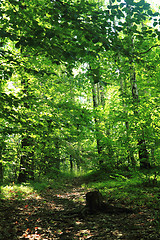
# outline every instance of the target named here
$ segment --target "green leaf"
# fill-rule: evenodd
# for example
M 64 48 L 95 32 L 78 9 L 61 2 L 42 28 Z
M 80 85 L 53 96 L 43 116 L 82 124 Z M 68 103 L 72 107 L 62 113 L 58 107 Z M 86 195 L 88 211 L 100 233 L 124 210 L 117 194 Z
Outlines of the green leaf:
M 135 4 L 139 6 L 144 6 L 145 5 L 145 1 L 144 0 L 141 0 Z
M 120 8 L 123 8 L 125 5 L 125 3 L 121 3 L 120 6 Z
M 112 9 L 111 11 L 111 15 L 112 13 L 115 17 L 117 13 L 117 11 L 113 9 Z
M 153 38 L 157 36 L 154 32 L 152 35 Z
M 120 32 L 122 29 L 122 27 L 116 26 L 116 28 L 115 26 L 116 30 Z
M 160 16 L 160 14 L 157 12 L 156 12 L 152 15 L 155 16 Z
M 146 31 L 147 29 L 147 27 L 142 27 L 142 31 Z
M 125 0 L 125 1 L 127 4 L 132 5 L 133 4 L 133 0 Z
M 153 16 L 153 12 L 150 10 L 147 11 L 148 15 Z
M 158 22 L 154 22 L 153 25 L 154 27 L 158 25 Z

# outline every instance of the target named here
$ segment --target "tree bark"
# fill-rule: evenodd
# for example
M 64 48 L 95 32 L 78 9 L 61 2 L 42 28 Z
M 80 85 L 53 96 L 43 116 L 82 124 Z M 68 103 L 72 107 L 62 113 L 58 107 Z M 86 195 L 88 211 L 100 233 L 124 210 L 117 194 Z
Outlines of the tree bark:
M 143 130 L 142 128 L 142 132 L 140 137 L 138 141 L 139 156 L 140 166 L 142 168 L 150 168 L 149 158 L 149 154 L 147 149 L 146 142 L 143 136 Z M 137 118 L 139 114 L 138 110 L 139 100 L 138 90 L 136 80 L 136 73 L 134 68 L 131 64 L 131 85 L 132 91 L 133 103 L 134 113 Z
M 139 155 L 140 167 L 143 168 L 149 168 L 151 167 L 149 161 L 149 154 L 147 149 L 146 142 L 143 136 L 143 130 L 142 128 L 142 133 L 140 133 L 141 135 L 138 141 Z M 132 90 L 133 106 L 135 116 L 137 116 L 138 118 L 139 112 L 138 113 L 139 98 L 137 85 L 136 78 L 136 74 L 135 69 L 133 65 L 133 62 L 131 62 L 131 68 L 130 66 L 131 72 L 131 86 Z
M 93 69 L 92 70 L 90 66 L 90 70 L 92 78 L 91 85 L 92 83 L 92 90 L 93 106 L 94 114 L 95 128 L 96 136 L 97 150 L 99 158 L 99 165 L 102 165 L 104 162 L 104 160 L 102 156 L 103 151 L 105 146 L 104 141 L 104 133 L 100 126 L 102 120 L 103 122 L 104 120 L 100 118 L 97 114 L 97 110 L 100 105 L 103 109 L 105 105 L 104 91 L 100 81 L 100 73 L 99 68 Z M 113 155 L 112 147 L 110 143 L 110 145 L 106 147 L 108 147 L 108 156 L 110 159 Z
M 1 161 L 0 163 L 0 183 L 4 182 L 3 181 L 3 166 Z
M 70 171 L 72 174 L 73 170 L 73 159 L 71 154 L 70 156 L 70 160 L 69 158 L 70 164 Z
M 123 112 L 125 116 L 126 119 L 125 124 L 126 128 L 127 140 L 127 148 L 128 158 L 127 156 L 128 160 L 128 164 L 129 164 L 133 165 L 131 166 L 134 167 L 136 162 L 134 156 L 133 150 L 131 145 L 130 143 L 129 128 L 129 123 L 127 119 L 128 114 L 128 110 L 127 112 L 125 103 L 124 99 L 125 94 L 126 96 L 126 86 L 125 82 L 123 85 L 123 81 L 121 78 L 120 82 L 121 86 L 122 99 L 123 103 L 123 108 L 124 108 Z
M 96 115 L 96 110 L 98 106 L 98 100 L 97 87 L 95 83 L 92 83 L 92 91 L 93 103 L 94 115 L 95 127 L 96 135 L 97 149 L 99 156 L 102 152 L 102 146 L 100 138 L 101 135 L 99 127 L 99 120 L 97 116 Z
M 4 182 L 3 181 L 3 167 L 2 158 L 3 144 L 3 139 L 0 147 L 0 183 Z
M 23 123 L 22 126 L 24 132 L 25 132 L 22 136 L 21 150 L 22 152 L 20 160 L 20 167 L 19 171 L 18 182 L 24 182 L 30 179 L 33 180 L 34 178 L 34 153 L 32 147 L 33 149 L 33 140 L 30 136 L 30 131 L 28 128 L 29 124 Z M 26 110 L 30 107 L 27 101 L 31 96 L 29 96 L 29 85 L 27 77 L 25 76 L 21 73 L 21 84 L 23 88 L 23 95 L 25 96 L 26 102 L 24 102 L 24 107 Z M 27 123 L 27 120 L 26 121 Z
M 34 153 L 32 147 L 32 138 L 28 137 L 23 137 L 22 142 L 21 149 L 22 147 L 22 152 L 20 160 L 20 168 L 19 172 L 18 181 L 20 183 L 25 182 L 29 180 L 34 180 L 34 164 L 33 166 Z

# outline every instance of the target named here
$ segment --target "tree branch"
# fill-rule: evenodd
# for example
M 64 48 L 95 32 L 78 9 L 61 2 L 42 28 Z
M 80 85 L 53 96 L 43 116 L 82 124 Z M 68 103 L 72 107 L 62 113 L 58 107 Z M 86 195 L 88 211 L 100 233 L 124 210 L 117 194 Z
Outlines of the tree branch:
M 146 51 L 144 52 L 139 53 L 141 54 L 145 54 L 149 52 L 152 48 L 157 47 L 159 46 L 160 48 L 160 45 L 158 44 L 156 45 L 155 45 L 151 47 Z

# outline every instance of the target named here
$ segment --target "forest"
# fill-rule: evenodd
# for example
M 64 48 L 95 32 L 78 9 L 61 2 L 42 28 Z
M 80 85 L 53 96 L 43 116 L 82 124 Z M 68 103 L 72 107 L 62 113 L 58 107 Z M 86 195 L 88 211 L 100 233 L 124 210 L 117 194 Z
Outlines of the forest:
M 159 239 L 160 233 L 160 195 L 159 191 L 160 181 L 160 14 L 160 6 L 154 7 L 145 0 L 17 0 L 0 0 L 0 7 L 0 226 L 0 239 L 77 239 L 141 239 Z M 88 213 L 74 216 L 76 209 L 85 205 L 85 194 L 95 189 L 110 204 L 108 208 L 119 207 L 136 210 L 126 216 L 126 211 L 122 214 L 115 214 L 116 210 L 110 215 L 99 213 L 94 214 Z M 74 207 L 73 211 L 67 211 Z M 126 227 L 122 226 L 125 221 Z

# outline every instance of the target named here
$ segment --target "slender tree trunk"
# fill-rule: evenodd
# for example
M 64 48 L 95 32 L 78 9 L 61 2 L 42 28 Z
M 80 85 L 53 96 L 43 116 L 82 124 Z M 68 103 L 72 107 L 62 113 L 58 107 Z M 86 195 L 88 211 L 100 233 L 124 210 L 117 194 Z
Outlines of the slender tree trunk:
M 102 152 L 102 147 L 100 137 L 101 135 L 99 127 L 99 120 L 97 116 L 96 115 L 96 110 L 98 106 L 98 99 L 97 88 L 96 84 L 92 84 L 92 89 L 93 103 L 94 115 L 95 127 L 96 135 L 97 149 L 99 156 Z
M 127 117 L 128 113 L 126 109 L 126 105 L 124 99 L 124 97 L 123 98 L 123 108 L 124 108 L 123 112 L 126 118 L 125 124 L 126 128 L 127 140 L 126 142 L 127 146 L 128 160 L 128 164 L 131 164 L 133 168 L 135 166 L 136 162 L 134 156 L 134 152 L 130 143 L 129 130 L 129 123 L 127 119 Z M 124 95 L 125 96 L 126 89 L 125 84 L 126 86 L 125 82 L 123 85 L 123 81 L 121 78 L 120 82 L 121 86 L 121 92 L 123 97 Z
M 22 150 L 20 161 L 20 168 L 19 172 L 18 181 L 19 183 L 28 181 L 29 180 L 34 180 L 34 164 L 33 160 L 34 158 L 34 153 L 32 147 L 32 138 L 28 137 L 23 137 L 22 144 L 21 146 Z
M 143 168 L 147 169 L 151 167 L 149 161 L 149 154 L 147 150 L 146 145 L 145 139 L 140 139 L 138 142 L 139 148 L 139 152 L 140 168 L 144 169 Z
M 34 180 L 34 153 L 32 147 L 33 149 L 33 140 L 30 136 L 30 130 L 27 129 L 28 127 L 26 123 L 24 123 L 24 126 L 22 126 L 25 132 L 22 136 L 21 151 L 22 152 L 20 160 L 20 167 L 19 171 L 18 182 L 24 182 L 30 179 Z M 24 102 L 24 107 L 25 109 L 29 109 L 29 105 L 27 101 L 29 98 L 29 90 L 28 81 L 25 75 L 24 77 L 22 73 L 22 78 L 21 82 L 23 89 L 23 94 L 24 94 L 26 98 L 26 102 Z M 27 120 L 26 121 L 27 123 Z
M 104 138 L 104 132 L 101 130 L 100 125 L 101 121 L 103 121 L 103 119 L 100 119 L 96 112 L 98 107 L 100 106 L 104 108 L 105 104 L 104 91 L 103 87 L 100 82 L 100 77 L 99 68 L 95 69 L 91 69 L 91 67 L 90 66 L 90 70 L 92 77 L 92 82 L 91 80 L 92 88 L 93 107 L 94 112 L 95 130 L 96 134 L 97 150 L 99 157 L 99 164 L 102 164 L 104 161 L 102 157 L 102 155 L 104 147 L 103 136 Z M 108 146 L 108 156 L 110 159 L 113 155 L 113 150 L 111 145 Z
M 54 143 L 55 145 L 55 153 L 56 157 L 54 159 L 54 165 L 57 170 L 61 169 L 60 168 L 60 149 L 59 142 L 58 138 L 56 138 Z
M 0 183 L 4 182 L 3 181 L 3 167 L 2 158 L 3 144 L 1 144 L 0 149 Z M 3 140 L 2 139 L 2 141 L 3 141 Z
M 149 158 L 149 154 L 147 148 L 145 139 L 143 135 L 143 128 L 142 131 L 141 135 L 138 140 L 139 157 L 140 165 L 141 168 L 150 168 Z M 133 104 L 134 114 L 137 118 L 139 114 L 138 110 L 139 100 L 139 98 L 137 85 L 136 78 L 136 74 L 135 69 L 133 65 L 133 62 L 131 62 L 131 76 L 130 81 L 131 79 L 131 86 L 132 92 Z
M 133 32 L 131 32 L 130 37 L 130 42 L 128 46 L 130 49 L 128 53 L 129 57 L 130 71 L 130 80 L 132 93 L 133 105 L 133 109 L 135 117 L 137 118 L 139 117 L 139 113 L 138 109 L 139 105 L 139 96 L 137 84 L 136 73 L 135 68 L 133 55 L 134 49 L 134 39 Z M 143 135 L 143 128 L 142 131 L 139 133 L 138 134 L 140 135 L 138 141 L 139 159 L 141 168 L 147 168 L 150 166 L 149 161 L 149 157 L 147 149 L 146 142 Z M 133 22 L 132 24 L 128 19 L 127 22 L 128 26 L 127 27 L 129 33 L 130 31 L 130 27 L 133 26 Z M 127 7 L 130 12 L 131 10 L 129 6 L 128 5 Z
M 105 107 L 105 102 L 104 89 L 102 85 L 99 86 L 100 92 L 100 102 L 103 108 Z
M 72 174 L 73 171 L 73 159 L 71 155 L 70 156 L 70 160 L 69 158 L 70 164 L 70 170 Z
M 0 163 L 0 183 L 4 182 L 3 181 L 3 165 L 1 161 Z

